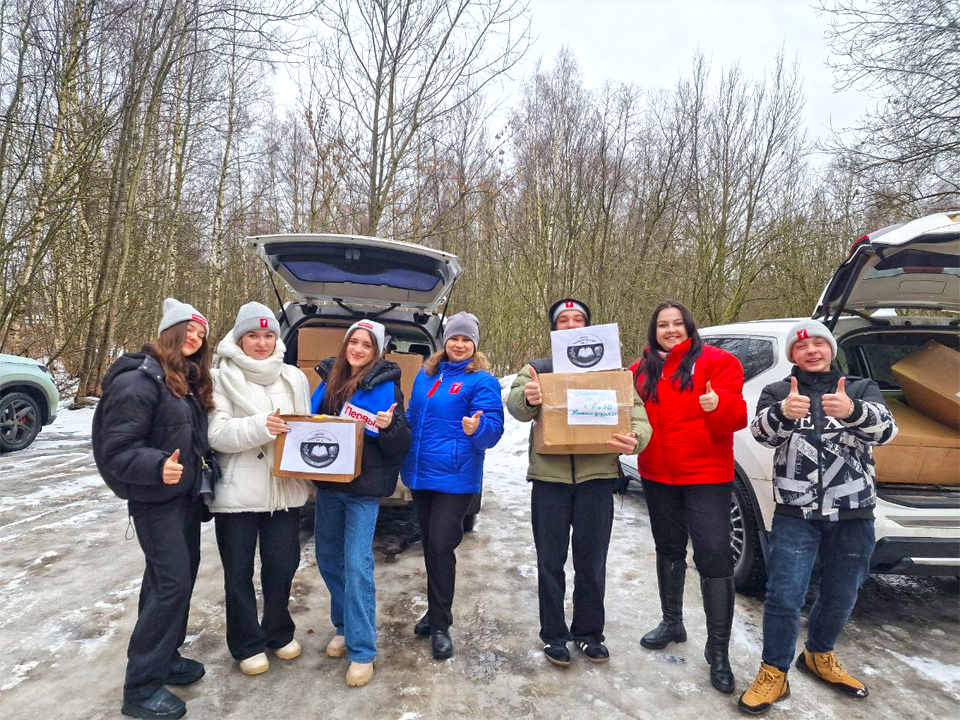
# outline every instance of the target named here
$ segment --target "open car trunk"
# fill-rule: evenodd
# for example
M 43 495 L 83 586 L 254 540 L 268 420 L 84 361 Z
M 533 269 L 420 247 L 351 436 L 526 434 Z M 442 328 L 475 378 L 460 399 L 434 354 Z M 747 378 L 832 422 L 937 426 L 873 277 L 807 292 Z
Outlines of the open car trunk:
M 294 291 L 302 303 L 330 303 L 368 308 L 403 308 L 420 312 L 436 313 L 462 272 L 461 264 L 456 256 L 419 245 L 368 237 L 324 234 L 286 234 L 248 237 L 247 241 L 269 265 Z

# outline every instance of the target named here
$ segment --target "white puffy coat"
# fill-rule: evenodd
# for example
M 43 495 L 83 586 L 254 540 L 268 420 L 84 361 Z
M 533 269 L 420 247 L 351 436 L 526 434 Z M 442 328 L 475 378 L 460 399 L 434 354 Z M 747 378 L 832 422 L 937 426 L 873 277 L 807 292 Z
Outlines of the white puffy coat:
M 208 502 L 211 512 L 269 512 L 303 506 L 313 490 L 309 481 L 290 478 L 277 478 L 272 475 L 275 441 L 266 428 L 266 417 L 277 408 L 284 414 L 305 414 L 310 412 L 310 395 L 308 381 L 300 369 L 283 363 L 284 345 L 278 338 L 276 350 L 270 358 L 259 360 L 247 357 L 229 334 L 218 344 L 219 368 L 213 371 L 213 397 L 215 408 L 209 418 L 209 439 L 211 448 L 217 452 L 223 475 L 216 487 L 214 499 Z

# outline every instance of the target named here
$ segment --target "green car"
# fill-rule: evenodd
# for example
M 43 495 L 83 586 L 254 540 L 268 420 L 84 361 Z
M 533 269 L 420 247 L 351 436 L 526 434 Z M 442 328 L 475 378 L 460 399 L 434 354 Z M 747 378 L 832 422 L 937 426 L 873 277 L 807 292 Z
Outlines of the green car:
M 0 452 L 5 453 L 24 449 L 32 443 L 42 427 L 53 422 L 57 415 L 60 396 L 49 369 L 38 361 L 13 355 L 0 354 Z

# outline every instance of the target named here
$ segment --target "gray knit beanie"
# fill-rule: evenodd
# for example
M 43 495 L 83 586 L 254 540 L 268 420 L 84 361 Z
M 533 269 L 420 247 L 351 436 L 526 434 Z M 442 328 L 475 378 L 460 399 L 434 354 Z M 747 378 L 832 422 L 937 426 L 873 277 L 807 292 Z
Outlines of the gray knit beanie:
M 163 303 L 163 312 L 160 324 L 158 330 L 158 335 L 167 329 L 177 324 L 193 320 L 204 325 L 209 332 L 208 320 L 201 314 L 190 304 L 181 302 L 173 298 L 166 298 Z
M 467 337 L 472 340 L 476 350 L 479 345 L 479 321 L 474 315 L 466 312 L 459 312 L 448 319 L 444 328 L 443 339 L 444 344 L 451 338 L 455 336 L 460 335 Z
M 238 344 L 245 333 L 255 330 L 265 330 L 272 331 L 279 339 L 279 324 L 273 312 L 265 305 L 255 301 L 244 304 L 239 311 L 232 332 L 233 340 Z
M 792 350 L 794 345 L 797 341 L 815 337 L 820 337 L 825 339 L 829 342 L 832 352 L 832 356 L 831 360 L 835 359 L 837 354 L 837 343 L 831 331 L 822 323 L 813 319 L 800 321 L 789 330 L 786 340 L 785 352 L 788 362 L 795 364 L 792 355 Z

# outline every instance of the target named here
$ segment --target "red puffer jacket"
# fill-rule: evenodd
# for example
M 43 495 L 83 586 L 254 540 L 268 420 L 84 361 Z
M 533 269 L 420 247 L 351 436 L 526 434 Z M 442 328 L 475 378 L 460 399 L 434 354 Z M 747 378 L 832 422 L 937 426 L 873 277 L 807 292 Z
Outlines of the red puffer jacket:
M 692 390 L 681 392 L 669 381 L 690 346 L 690 339 L 670 350 L 658 387 L 658 402 L 644 399 L 645 407 L 653 432 L 650 442 L 638 458 L 639 472 L 644 479 L 674 485 L 713 484 L 733 481 L 734 475 L 733 433 L 747 426 L 747 412 L 742 390 L 744 380 L 741 364 L 732 354 L 706 344 L 694 366 Z M 707 381 L 719 397 L 719 405 L 713 412 L 706 412 L 700 407 L 699 398 L 704 393 Z M 635 375 L 637 389 L 642 398 L 643 373 L 637 371 L 639 360 L 630 367 Z

